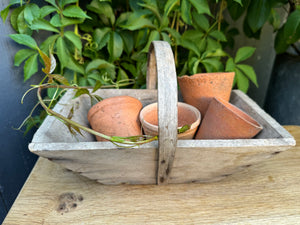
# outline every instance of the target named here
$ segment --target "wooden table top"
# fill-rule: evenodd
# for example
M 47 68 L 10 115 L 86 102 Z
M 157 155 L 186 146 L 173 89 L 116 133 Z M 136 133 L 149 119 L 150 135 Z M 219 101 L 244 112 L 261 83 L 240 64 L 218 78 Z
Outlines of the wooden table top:
M 129 185 L 107 186 L 97 183 L 65 169 L 54 163 L 43 158 L 39 158 L 27 181 L 9 212 L 3 224 L 31 224 L 160 224 L 281 224 L 300 224 L 300 143 L 297 146 L 257 165 L 250 167 L 219 182 L 199 184 L 181 184 L 161 186 L 151 185 Z M 286 126 L 285 128 L 295 137 L 296 141 L 300 141 L 300 126 Z

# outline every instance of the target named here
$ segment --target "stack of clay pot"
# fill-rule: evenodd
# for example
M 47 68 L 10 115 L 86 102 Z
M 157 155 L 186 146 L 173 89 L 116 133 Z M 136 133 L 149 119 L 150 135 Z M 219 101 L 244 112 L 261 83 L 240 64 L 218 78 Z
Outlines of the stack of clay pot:
M 262 126 L 247 114 L 229 102 L 235 73 L 231 72 L 227 73 L 208 73 L 196 74 L 192 76 L 183 76 L 178 78 L 179 87 L 185 103 L 178 102 L 178 127 L 179 131 L 183 126 L 188 126 L 187 130 L 177 134 L 179 139 L 225 139 L 252 138 L 262 130 Z M 88 120 L 92 129 L 109 136 L 114 136 L 125 137 L 142 135 L 143 133 L 150 136 L 154 136 L 158 135 L 158 116 L 157 103 L 150 104 L 142 109 L 142 104 L 138 99 L 128 96 L 118 96 L 105 99 L 98 103 L 91 108 L 88 113 Z M 96 137 L 98 141 L 106 141 L 102 138 Z
M 251 117 L 241 110 L 229 102 L 232 87 L 235 74 L 232 72 L 222 73 L 206 73 L 196 74 L 192 76 L 183 76 L 178 78 L 179 88 L 185 102 L 198 108 L 202 116 L 202 121 L 198 131 L 196 134 L 195 139 L 230 139 L 251 138 L 258 134 L 262 130 L 262 126 Z

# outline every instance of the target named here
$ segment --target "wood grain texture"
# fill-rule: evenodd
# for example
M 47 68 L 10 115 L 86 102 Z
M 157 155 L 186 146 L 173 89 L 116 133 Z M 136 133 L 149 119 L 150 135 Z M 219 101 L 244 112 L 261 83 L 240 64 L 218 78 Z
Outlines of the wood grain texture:
M 102 185 L 63 168 L 43 158 L 39 159 L 32 172 L 5 220 L 3 225 L 44 224 L 299 224 L 300 218 L 300 162 L 300 146 L 298 145 L 287 151 L 276 155 L 271 159 L 256 165 L 252 166 L 221 181 L 212 183 L 164 185 L 160 186 L 152 185 L 126 185 L 112 186 Z M 286 128 L 300 144 L 300 126 L 287 126 Z
M 150 55 L 148 68 L 155 65 L 154 69 L 148 70 L 147 78 L 157 77 L 158 101 L 158 131 L 159 135 L 158 148 L 157 173 L 157 184 L 167 184 L 172 170 L 176 150 L 177 142 L 178 112 L 177 105 L 178 100 L 177 85 L 177 77 L 173 53 L 171 47 L 167 42 L 159 41 L 153 41 L 150 47 Z M 152 59 L 156 61 L 156 63 L 151 63 Z
M 28 147 L 32 152 L 40 156 L 48 158 L 75 172 L 104 184 L 119 184 L 123 183 L 134 184 L 153 184 L 157 183 L 157 178 L 158 150 L 158 141 L 154 142 L 131 149 L 124 148 L 120 148 L 109 142 L 96 142 L 92 135 L 85 133 L 84 136 L 79 136 L 74 137 L 69 134 L 67 128 L 63 126 L 61 122 L 52 117 L 48 117 L 35 135 L 32 142 Z M 169 183 L 186 183 L 209 182 L 223 179 L 227 176 L 231 174 L 267 159 L 279 152 L 286 150 L 295 144 L 295 140 L 287 131 L 268 115 L 254 102 L 246 95 L 236 89 L 232 93 L 231 102 L 251 115 L 264 126 L 264 130 L 254 139 L 218 140 L 177 140 L 177 147 L 172 170 L 169 174 Z M 90 102 L 87 98 L 83 96 L 78 99 L 72 99 L 73 93 L 69 91 L 56 106 L 55 110 L 67 116 L 71 106 L 75 105 L 74 120 L 87 125 L 87 121 L 86 117 Z M 157 90 L 123 90 L 99 90 L 98 94 L 103 97 L 120 95 L 124 94 L 139 98 L 145 106 L 157 100 Z

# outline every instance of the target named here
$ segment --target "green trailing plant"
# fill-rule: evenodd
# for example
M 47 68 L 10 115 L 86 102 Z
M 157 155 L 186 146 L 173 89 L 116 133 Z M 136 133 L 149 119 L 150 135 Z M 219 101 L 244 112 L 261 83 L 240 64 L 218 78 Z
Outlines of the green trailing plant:
M 267 1 L 249 0 L 166 0 L 162 1 L 148 0 L 111 1 L 107 0 L 91 0 L 87 2 L 76 0 L 45 0 L 38 5 L 28 0 L 11 0 L 9 5 L 0 12 L 3 21 L 9 20 L 16 33 L 9 35 L 13 40 L 26 47 L 15 54 L 15 66 L 24 66 L 24 80 L 26 81 L 39 72 L 39 62 L 43 65 L 43 71 L 46 75 L 39 84 L 33 84 L 33 88 L 42 89 L 47 88 L 48 97 L 43 99 L 43 106 L 47 112 L 53 115 L 51 108 L 63 93 L 62 89 L 71 88 L 76 89 L 76 97 L 85 94 L 91 95 L 85 87 L 91 86 L 95 89 L 108 86 L 120 88 L 127 85 L 131 88 L 144 88 L 146 81 L 147 53 L 151 42 L 155 40 L 163 40 L 168 42 L 173 49 L 178 76 L 185 75 L 190 75 L 201 72 L 213 72 L 232 71 L 236 73 L 234 85 L 246 93 L 251 82 L 257 86 L 256 74 L 252 67 L 243 62 L 253 55 L 255 48 L 247 46 L 238 49 L 233 57 L 227 50 L 234 47 L 234 38 L 238 33 L 237 28 L 231 27 L 224 17 L 224 11 L 228 11 L 233 20 L 241 19 L 245 13 L 244 32 L 250 37 L 258 37 L 261 29 L 268 19 L 273 18 L 272 22 L 274 26 L 278 23 L 276 15 L 272 10 L 279 4 L 283 4 L 287 1 L 271 0 L 272 4 L 266 4 Z M 40 40 L 39 44 L 35 39 L 41 31 L 49 34 L 45 40 Z M 267 5 L 271 11 L 259 19 Z M 95 96 L 90 96 L 92 100 L 100 100 Z M 257 6 L 258 13 L 253 12 Z

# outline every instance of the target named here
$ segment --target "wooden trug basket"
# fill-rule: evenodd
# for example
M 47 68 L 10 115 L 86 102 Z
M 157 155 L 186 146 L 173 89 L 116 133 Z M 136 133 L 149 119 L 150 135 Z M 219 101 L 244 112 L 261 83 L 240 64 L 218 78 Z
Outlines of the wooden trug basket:
M 96 142 L 93 135 L 83 132 L 83 135 L 72 136 L 66 127 L 56 118 L 48 116 L 35 134 L 29 146 L 30 151 L 38 155 L 60 164 L 64 167 L 103 184 L 157 184 L 210 182 L 220 180 L 242 169 L 264 160 L 295 145 L 295 140 L 290 134 L 246 95 L 238 90 L 232 91 L 230 102 L 243 110 L 259 122 L 265 128 L 253 139 L 217 140 L 177 140 L 177 81 L 173 54 L 168 42 L 154 41 L 150 47 L 148 59 L 147 90 L 127 89 L 101 89 L 96 93 L 103 98 L 122 95 L 127 95 L 137 98 L 145 105 L 158 101 L 159 127 L 159 140 L 133 148 L 126 148 L 118 147 L 110 142 Z M 68 91 L 53 109 L 66 117 L 72 106 L 76 106 L 73 119 L 83 125 L 89 126 L 87 119 L 87 113 L 91 106 L 87 96 L 83 96 L 73 99 L 74 91 Z M 156 78 L 158 82 L 156 91 Z

